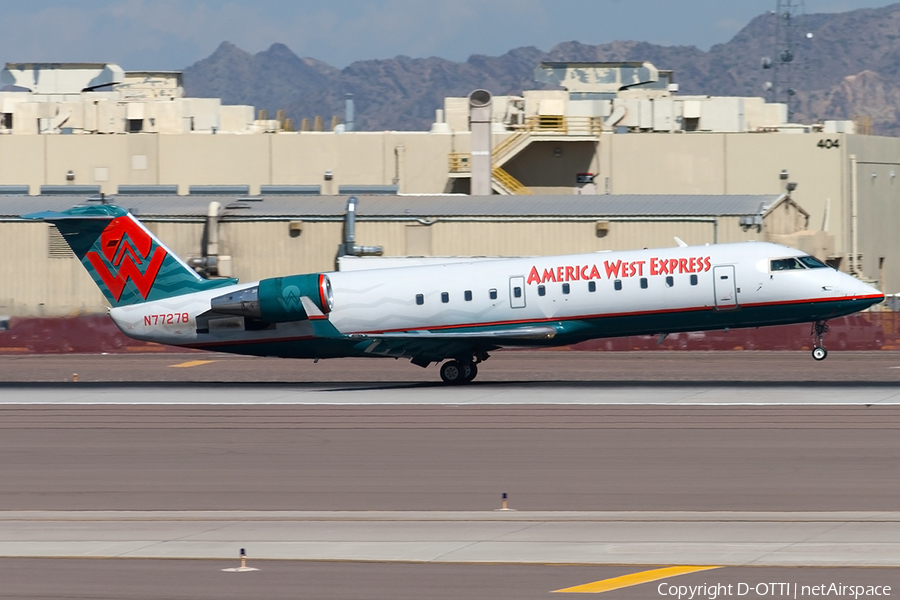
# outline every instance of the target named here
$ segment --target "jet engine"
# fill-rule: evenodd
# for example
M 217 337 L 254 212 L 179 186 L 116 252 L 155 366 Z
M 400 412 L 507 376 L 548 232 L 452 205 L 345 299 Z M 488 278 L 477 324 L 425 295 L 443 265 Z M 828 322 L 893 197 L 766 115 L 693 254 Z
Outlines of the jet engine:
M 265 279 L 260 281 L 258 285 L 213 298 L 210 306 L 213 312 L 250 318 L 272 323 L 299 321 L 309 318 L 300 298 L 307 296 L 323 314 L 327 314 L 333 309 L 333 295 L 330 280 L 326 274 L 309 274 Z

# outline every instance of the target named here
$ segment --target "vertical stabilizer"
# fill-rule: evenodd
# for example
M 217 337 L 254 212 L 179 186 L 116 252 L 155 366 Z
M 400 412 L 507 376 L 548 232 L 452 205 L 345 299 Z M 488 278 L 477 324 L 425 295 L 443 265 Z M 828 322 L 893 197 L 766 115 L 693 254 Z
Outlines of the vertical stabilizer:
M 233 284 L 237 280 L 229 279 L 206 280 L 201 277 L 183 261 L 173 253 L 127 210 L 114 205 L 78 206 L 63 212 L 46 212 L 23 215 L 25 219 L 42 220 L 55 225 L 113 307 L 141 303 Z

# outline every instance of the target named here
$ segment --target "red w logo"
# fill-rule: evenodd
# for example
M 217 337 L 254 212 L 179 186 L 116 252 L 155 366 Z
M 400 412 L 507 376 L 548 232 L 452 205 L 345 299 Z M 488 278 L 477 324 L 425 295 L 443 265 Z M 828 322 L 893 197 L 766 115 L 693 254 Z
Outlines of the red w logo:
M 130 218 L 124 216 L 113 219 L 100 235 L 100 247 L 106 261 L 95 251 L 88 252 L 86 256 L 116 301 L 120 299 L 128 279 L 132 280 L 141 296 L 146 299 L 166 256 L 166 251 L 158 245 L 150 257 L 152 238 L 140 225 Z M 108 268 L 107 264 L 114 266 L 114 272 Z

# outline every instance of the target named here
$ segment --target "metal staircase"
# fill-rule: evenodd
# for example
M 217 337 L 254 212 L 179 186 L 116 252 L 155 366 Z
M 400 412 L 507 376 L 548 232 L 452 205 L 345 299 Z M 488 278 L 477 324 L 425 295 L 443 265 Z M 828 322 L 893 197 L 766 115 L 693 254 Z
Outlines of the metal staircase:
M 502 195 L 530 195 L 532 192 L 525 186 L 501 167 L 495 165 L 492 170 L 492 186 L 495 191 Z
M 531 194 L 530 190 L 506 171 L 503 166 L 535 141 L 545 141 L 556 140 L 563 141 L 594 140 L 599 136 L 602 128 L 602 120 L 594 117 L 534 116 L 528 118 L 523 126 L 513 132 L 493 148 L 491 153 L 492 165 L 492 188 L 502 195 Z M 467 173 L 471 172 L 470 153 L 450 153 L 448 157 L 448 168 L 451 175 Z

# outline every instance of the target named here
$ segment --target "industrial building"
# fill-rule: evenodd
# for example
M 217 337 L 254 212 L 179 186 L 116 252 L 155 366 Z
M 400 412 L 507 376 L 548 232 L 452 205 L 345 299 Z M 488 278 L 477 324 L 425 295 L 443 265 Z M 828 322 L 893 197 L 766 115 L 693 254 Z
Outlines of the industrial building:
M 129 73 L 112 64 L 8 64 L 0 79 L 16 91 L 0 91 L 0 194 L 8 197 L 0 205 L 0 313 L 93 311 L 101 298 L 79 266 L 49 256 L 53 241 L 47 226 L 17 221 L 16 215 L 105 196 L 137 210 L 165 242 L 183 256 L 199 256 L 209 201 L 250 207 L 222 210 L 223 241 L 241 279 L 333 268 L 347 194 L 360 194 L 360 243 L 384 246 L 384 255 L 533 255 L 670 245 L 675 234 L 691 244 L 757 239 L 775 240 L 799 247 L 892 293 L 900 292 L 900 242 L 893 233 L 900 139 L 857 134 L 851 121 L 806 125 L 786 123 L 786 107 L 760 99 L 679 95 L 674 74 L 647 63 L 550 63 L 537 66 L 535 80 L 562 88 L 483 98 L 481 116 L 474 118 L 472 98 L 446 98 L 429 132 L 358 132 L 348 123 L 320 132 L 258 114 L 249 106 L 222 106 L 219 100 L 184 98 L 179 73 Z M 21 285 L 36 273 L 48 273 L 55 283 Z M 785 223 L 775 226 L 777 206 L 785 212 Z M 477 190 L 478 168 L 488 175 Z M 754 196 L 752 211 L 740 199 Z

